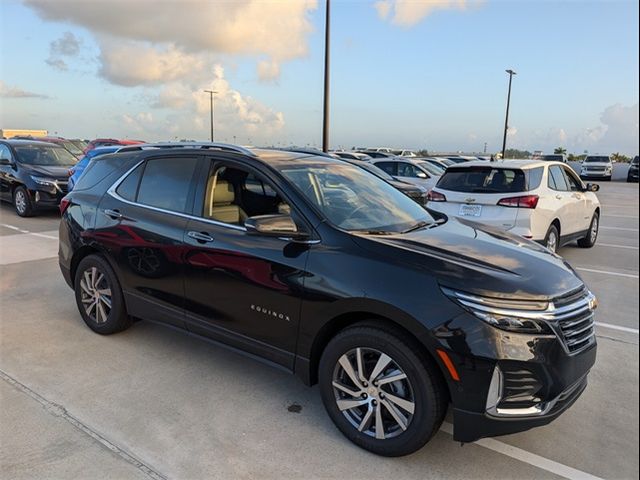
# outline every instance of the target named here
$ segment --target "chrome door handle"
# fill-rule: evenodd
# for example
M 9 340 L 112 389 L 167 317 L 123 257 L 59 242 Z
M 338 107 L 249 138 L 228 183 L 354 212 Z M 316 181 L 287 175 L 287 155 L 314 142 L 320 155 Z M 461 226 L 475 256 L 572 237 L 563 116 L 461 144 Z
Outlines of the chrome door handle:
M 124 218 L 124 217 L 118 210 L 106 209 L 103 213 L 108 217 L 115 220 L 120 220 Z
M 214 241 L 214 238 L 210 235 L 204 232 L 190 231 L 187 234 L 189 237 L 194 239 L 200 243 L 209 243 Z
M 559 200 L 562 200 L 563 197 L 560 195 L 556 195 L 555 198 Z

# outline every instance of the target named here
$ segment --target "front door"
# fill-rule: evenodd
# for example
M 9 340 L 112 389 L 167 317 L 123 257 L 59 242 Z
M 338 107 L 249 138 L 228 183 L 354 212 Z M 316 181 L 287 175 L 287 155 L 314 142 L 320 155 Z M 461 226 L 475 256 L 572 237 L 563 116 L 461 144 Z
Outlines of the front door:
M 556 212 L 561 224 L 561 230 L 560 235 L 563 237 L 577 232 L 579 228 L 576 218 L 576 200 L 572 195 L 567 178 L 564 172 L 564 167 L 557 165 L 553 165 L 549 167 L 549 187 L 553 192 Z
M 284 239 L 248 234 L 244 227 L 245 218 L 254 216 L 272 214 L 291 214 L 300 227 L 300 222 L 288 204 L 264 175 L 241 163 L 213 159 L 195 204 L 194 217 L 188 222 L 185 238 L 187 244 L 185 282 L 187 327 L 191 330 L 260 356 L 291 369 L 293 365 L 306 264 L 310 247 L 291 243 Z

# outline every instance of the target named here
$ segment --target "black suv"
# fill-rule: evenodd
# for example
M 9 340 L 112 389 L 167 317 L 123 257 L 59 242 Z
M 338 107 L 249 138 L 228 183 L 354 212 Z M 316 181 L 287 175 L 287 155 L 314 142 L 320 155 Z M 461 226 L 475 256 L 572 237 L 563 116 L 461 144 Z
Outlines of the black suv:
M 0 199 L 12 203 L 18 215 L 25 217 L 33 215 L 37 210 L 49 208 L 56 208 L 67 191 L 68 177 L 68 170 L 77 162 L 76 158 L 63 147 L 49 143 L 31 140 L 0 140 Z
M 349 439 L 364 448 L 387 457 L 408 454 L 423 446 L 438 430 L 449 404 L 453 404 L 454 438 L 465 443 L 483 437 L 517 432 L 549 423 L 572 405 L 583 391 L 597 354 L 594 327 L 595 299 L 572 268 L 559 257 L 533 242 L 473 222 L 433 217 L 430 212 L 376 176 L 346 162 L 319 156 L 216 144 L 130 146 L 119 153 L 96 158 L 62 204 L 59 259 L 64 278 L 73 289 L 82 319 L 98 334 L 111 334 L 128 328 L 136 318 L 163 322 L 227 345 L 292 372 L 309 385 L 317 383 L 329 416 Z
M 627 178 L 627 182 L 638 182 L 639 180 L 639 157 L 635 156 L 632 160 L 629 168 Z

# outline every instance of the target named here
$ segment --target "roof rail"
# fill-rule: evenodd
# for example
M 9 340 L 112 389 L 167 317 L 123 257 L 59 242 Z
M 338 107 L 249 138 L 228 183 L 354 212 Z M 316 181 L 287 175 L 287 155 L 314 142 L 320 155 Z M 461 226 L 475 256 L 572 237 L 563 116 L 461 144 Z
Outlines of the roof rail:
M 118 153 L 127 152 L 138 151 L 150 149 L 162 149 L 183 148 L 206 149 L 220 150 L 244 154 L 245 155 L 254 157 L 257 155 L 249 149 L 241 146 L 231 144 L 215 142 L 165 142 L 163 143 L 156 143 L 140 144 L 124 146 L 118 150 Z

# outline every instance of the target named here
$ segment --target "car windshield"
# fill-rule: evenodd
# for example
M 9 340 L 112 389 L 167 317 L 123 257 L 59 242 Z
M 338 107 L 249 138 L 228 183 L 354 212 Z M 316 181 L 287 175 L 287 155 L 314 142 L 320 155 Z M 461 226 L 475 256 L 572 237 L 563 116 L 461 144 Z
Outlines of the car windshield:
M 64 147 L 66 149 L 73 154 L 73 155 L 78 156 L 82 155 L 82 150 L 76 146 L 73 142 L 69 141 L 65 141 L 61 143 Z
M 356 166 L 344 163 L 319 162 L 300 165 L 289 165 L 282 167 L 281 172 L 322 214 L 328 221 L 339 228 L 349 231 L 359 231 L 374 234 L 398 233 L 418 227 L 434 224 L 434 220 L 428 212 L 407 196 L 376 176 L 368 174 Z
M 388 173 L 372 164 L 363 162 L 358 162 L 356 165 L 366 170 L 382 179 L 386 181 L 395 181 L 395 179 L 390 175 Z
M 38 145 L 33 144 L 27 145 L 14 146 L 19 162 L 31 165 L 58 166 L 70 166 L 76 163 L 78 160 L 65 149 L 61 147 L 49 145 Z
M 563 160 L 563 156 L 561 155 L 544 155 L 543 157 L 542 155 L 542 160 L 547 161 L 558 161 L 562 162 Z
M 632 164 L 634 165 L 638 165 L 639 163 L 639 157 L 637 156 L 632 160 Z
M 432 163 L 425 161 L 418 162 L 418 166 L 419 165 L 433 175 L 438 176 L 442 175 L 445 169 L 445 168 L 435 165 Z
M 502 193 L 521 192 L 526 191 L 526 177 L 524 171 L 517 169 L 500 169 L 488 167 L 476 167 L 456 168 L 452 167 L 445 172 L 438 183 L 436 188 L 450 191 L 470 193 Z
M 585 162 L 590 163 L 609 163 L 610 161 L 609 157 L 605 156 L 590 156 L 586 157 Z

